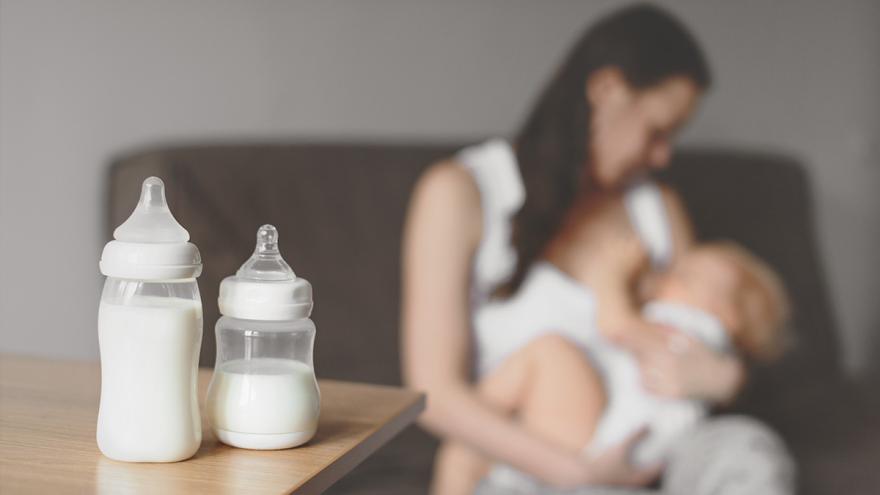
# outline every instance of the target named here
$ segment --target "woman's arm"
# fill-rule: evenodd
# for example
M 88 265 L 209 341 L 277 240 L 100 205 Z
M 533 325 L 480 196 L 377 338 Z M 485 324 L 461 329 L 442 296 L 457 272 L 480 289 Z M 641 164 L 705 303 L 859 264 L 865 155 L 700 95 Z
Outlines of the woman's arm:
M 404 379 L 408 385 L 428 392 L 428 406 L 420 421 L 423 426 L 440 436 L 459 440 L 492 458 L 509 464 L 554 485 L 573 486 L 610 476 L 617 477 L 609 482 L 637 482 L 645 475 L 628 469 L 624 460 L 625 453 L 615 453 L 619 458 L 608 458 L 591 465 L 571 454 L 534 436 L 517 424 L 480 401 L 469 379 L 471 356 L 469 308 L 469 289 L 472 258 L 480 240 L 482 226 L 479 193 L 467 172 L 454 163 L 442 163 L 429 170 L 416 187 L 408 216 L 403 240 L 402 361 Z

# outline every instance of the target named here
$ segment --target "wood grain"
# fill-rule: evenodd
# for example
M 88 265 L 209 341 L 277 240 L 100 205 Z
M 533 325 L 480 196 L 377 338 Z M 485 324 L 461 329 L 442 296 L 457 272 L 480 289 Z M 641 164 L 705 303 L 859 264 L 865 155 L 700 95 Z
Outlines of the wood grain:
M 425 407 L 424 394 L 392 387 L 325 380 L 319 380 L 322 397 L 322 408 L 318 431 L 314 439 L 305 446 L 281 451 L 254 451 L 232 448 L 219 443 L 206 426 L 204 400 L 211 370 L 201 369 L 199 391 L 203 414 L 203 442 L 196 456 L 186 461 L 167 464 L 136 464 L 113 461 L 99 454 L 95 434 L 100 385 L 99 364 L 94 362 L 59 361 L 3 355 L 0 359 L 0 493 L 91 493 L 110 494 L 159 493 L 163 494 L 226 493 L 320 493 L 411 423 Z

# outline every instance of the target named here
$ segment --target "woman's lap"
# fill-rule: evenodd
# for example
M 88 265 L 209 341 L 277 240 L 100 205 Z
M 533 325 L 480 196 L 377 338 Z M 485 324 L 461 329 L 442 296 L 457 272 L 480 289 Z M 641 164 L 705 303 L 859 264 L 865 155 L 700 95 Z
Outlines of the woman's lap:
M 676 450 L 664 476 L 664 487 L 668 493 L 685 493 L 721 495 L 753 494 L 758 495 L 787 495 L 795 493 L 795 481 L 796 467 L 793 459 L 781 438 L 770 427 L 755 419 L 744 416 L 720 416 L 704 423 Z
M 722 416 L 702 422 L 675 451 L 664 474 L 663 488 L 660 492 L 643 489 L 584 488 L 565 491 L 531 485 L 521 489 L 497 486 L 489 479 L 482 480 L 475 493 L 479 495 L 512 495 L 529 493 L 547 495 L 642 495 L 663 493 L 673 495 L 687 494 L 694 495 L 791 495 L 795 493 L 795 463 L 779 436 L 760 421 L 744 416 Z

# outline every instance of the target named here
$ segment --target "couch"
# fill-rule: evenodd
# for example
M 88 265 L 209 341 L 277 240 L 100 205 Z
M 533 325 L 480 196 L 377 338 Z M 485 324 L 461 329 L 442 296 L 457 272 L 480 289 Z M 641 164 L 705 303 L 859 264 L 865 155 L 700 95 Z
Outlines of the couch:
M 112 162 L 107 175 L 107 235 L 129 215 L 136 201 L 141 180 L 153 174 L 164 179 L 171 209 L 201 250 L 205 269 L 199 280 L 204 305 L 205 327 L 200 365 L 212 367 L 215 353 L 214 323 L 218 317 L 217 292 L 221 278 L 233 273 L 252 251 L 257 227 L 268 222 L 279 228 L 281 251 L 297 273 L 314 284 L 316 335 L 315 361 L 318 377 L 400 385 L 398 334 L 400 236 L 409 194 L 420 173 L 431 163 L 454 152 L 465 143 L 289 142 L 191 143 L 152 147 L 125 153 Z M 790 445 L 799 464 L 802 493 L 874 493 L 880 489 L 880 471 L 873 467 L 880 455 L 880 425 L 877 400 L 865 391 L 876 381 L 843 379 L 838 358 L 839 339 L 814 229 L 810 183 L 804 168 L 788 157 L 726 149 L 690 149 L 679 152 L 669 172 L 660 177 L 680 190 L 702 239 L 726 238 L 738 241 L 762 256 L 781 273 L 794 301 L 794 344 L 781 362 L 753 369 L 745 392 L 728 410 L 756 415 L 778 430 Z M 426 488 L 436 441 L 417 427 L 411 427 L 331 488 L 330 493 L 361 494 L 423 493 Z

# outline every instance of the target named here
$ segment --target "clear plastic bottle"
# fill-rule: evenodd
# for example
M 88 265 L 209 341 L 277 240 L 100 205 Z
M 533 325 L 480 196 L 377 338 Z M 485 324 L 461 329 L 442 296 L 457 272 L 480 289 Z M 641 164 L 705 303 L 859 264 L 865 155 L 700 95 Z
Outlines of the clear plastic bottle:
M 202 333 L 202 306 L 196 279 L 202 267 L 198 248 L 189 242 L 189 233 L 178 224 L 167 207 L 162 180 L 151 176 L 144 181 L 139 202 L 131 216 L 114 231 L 114 240 L 105 245 L 100 264 L 101 272 L 107 277 L 100 302 L 98 328 L 101 359 L 101 396 L 96 435 L 99 448 L 104 455 L 115 460 L 134 462 L 173 462 L 193 457 L 201 442 L 201 426 L 197 395 L 198 364 Z
M 221 281 L 218 307 L 223 315 L 216 324 L 217 355 L 214 374 L 208 392 L 207 412 L 214 434 L 223 442 L 232 446 L 251 449 L 282 449 L 298 446 L 308 441 L 316 432 L 320 408 L 320 396 L 314 373 L 312 357 L 316 325 L 309 318 L 313 306 L 311 285 L 304 279 L 297 277 L 279 253 L 277 229 L 270 225 L 263 225 L 258 232 L 255 252 L 235 274 Z

